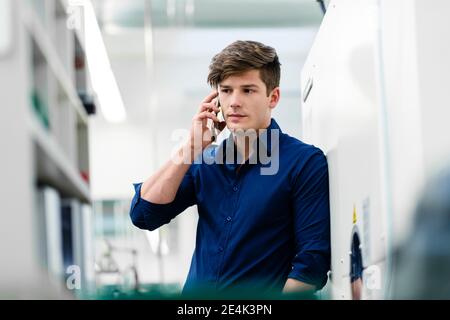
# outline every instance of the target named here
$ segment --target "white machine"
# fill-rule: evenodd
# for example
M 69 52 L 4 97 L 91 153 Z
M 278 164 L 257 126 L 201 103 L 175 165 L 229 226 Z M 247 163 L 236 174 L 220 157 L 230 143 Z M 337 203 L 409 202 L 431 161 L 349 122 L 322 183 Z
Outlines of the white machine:
M 327 156 L 330 176 L 332 267 L 328 288 L 331 299 L 382 299 L 390 297 L 392 274 L 391 257 L 395 249 L 410 231 L 417 197 L 425 180 L 449 161 L 450 147 L 450 127 L 447 123 L 450 118 L 450 22 L 447 15 L 450 10 L 450 2 L 446 0 L 429 1 L 425 0 L 331 0 L 323 21 L 302 72 L 302 117 L 303 127 L 302 140 L 321 148 Z M 359 288 L 356 282 L 351 285 L 351 268 L 357 266 L 357 257 L 362 259 L 362 277 Z

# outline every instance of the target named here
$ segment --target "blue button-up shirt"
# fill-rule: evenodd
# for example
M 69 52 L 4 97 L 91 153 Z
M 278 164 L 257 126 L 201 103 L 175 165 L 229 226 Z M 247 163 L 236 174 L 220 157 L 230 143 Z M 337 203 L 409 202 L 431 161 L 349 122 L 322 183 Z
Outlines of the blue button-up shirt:
M 330 264 L 329 187 L 326 157 L 319 148 L 304 143 L 282 132 L 273 118 L 267 132 L 267 139 L 258 139 L 256 144 L 263 152 L 255 152 L 241 167 L 226 156 L 231 149 L 236 150 L 232 135 L 218 146 L 211 146 L 202 153 L 203 161 L 192 164 L 183 179 L 174 200 L 167 204 L 155 204 L 140 198 L 141 184 L 135 184 L 135 195 L 132 201 L 130 213 L 133 224 L 142 229 L 153 230 L 169 222 L 188 207 L 197 205 L 199 218 L 197 228 L 196 245 L 187 279 L 184 288 L 184 293 L 196 288 L 206 288 L 217 290 L 236 288 L 240 285 L 251 286 L 260 290 L 281 291 L 287 279 L 292 278 L 313 285 L 319 290 L 325 285 Z M 235 161 L 238 153 L 234 153 Z

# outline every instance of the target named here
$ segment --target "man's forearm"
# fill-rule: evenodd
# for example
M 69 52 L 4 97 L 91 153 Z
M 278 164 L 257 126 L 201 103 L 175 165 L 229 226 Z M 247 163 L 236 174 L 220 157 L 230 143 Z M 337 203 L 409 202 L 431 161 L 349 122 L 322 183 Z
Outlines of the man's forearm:
M 167 163 L 143 183 L 141 190 L 141 196 L 143 199 L 156 204 L 165 204 L 173 201 L 183 178 L 188 170 L 195 155 L 192 151 L 189 146 L 184 146 L 179 149 L 175 157 L 166 162 Z
M 292 278 L 288 278 L 283 289 L 283 293 L 305 292 L 309 291 L 313 291 L 315 290 L 315 286 L 308 284 L 298 280 Z

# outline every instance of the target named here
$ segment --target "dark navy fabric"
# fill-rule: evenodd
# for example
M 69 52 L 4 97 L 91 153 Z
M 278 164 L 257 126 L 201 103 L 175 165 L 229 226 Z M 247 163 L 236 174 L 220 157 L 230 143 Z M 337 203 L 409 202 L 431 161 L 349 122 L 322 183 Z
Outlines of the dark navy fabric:
M 199 218 L 197 227 L 196 244 L 189 273 L 184 288 L 184 293 L 199 288 L 221 290 L 249 286 L 260 290 L 281 291 L 288 277 L 315 285 L 318 290 L 325 285 L 330 264 L 330 223 L 328 170 L 326 157 L 320 149 L 283 133 L 273 118 L 267 132 L 267 142 L 257 140 L 257 147 L 262 149 L 271 160 L 249 158 L 238 171 L 239 163 L 218 163 L 230 148 L 235 148 L 232 135 L 219 146 L 207 148 L 203 154 L 203 163 L 193 163 L 182 181 L 174 200 L 168 204 L 155 204 L 140 198 L 141 183 L 135 185 L 135 192 L 130 211 L 132 222 L 141 229 L 154 230 L 167 223 L 190 206 L 197 205 Z M 279 168 L 275 174 L 261 174 L 261 169 L 270 167 Z M 271 129 L 278 130 L 279 142 L 273 143 Z

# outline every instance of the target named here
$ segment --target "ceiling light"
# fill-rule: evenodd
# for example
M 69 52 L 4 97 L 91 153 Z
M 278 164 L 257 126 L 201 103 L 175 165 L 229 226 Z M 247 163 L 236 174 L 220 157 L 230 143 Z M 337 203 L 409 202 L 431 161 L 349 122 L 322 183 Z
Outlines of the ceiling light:
M 93 89 L 96 94 L 103 114 L 106 120 L 110 122 L 123 122 L 126 118 L 126 112 L 120 92 L 110 64 L 99 26 L 91 0 L 84 0 L 82 3 L 84 8 L 85 40 L 86 55 Z

